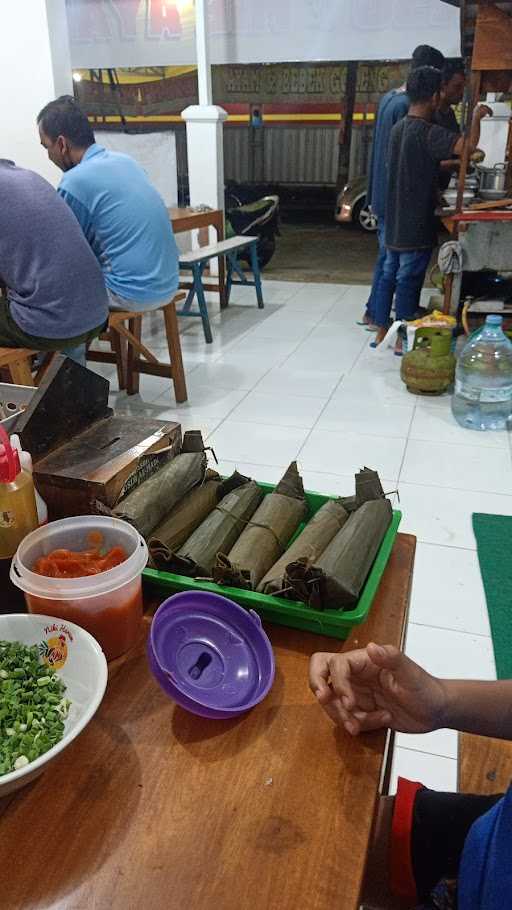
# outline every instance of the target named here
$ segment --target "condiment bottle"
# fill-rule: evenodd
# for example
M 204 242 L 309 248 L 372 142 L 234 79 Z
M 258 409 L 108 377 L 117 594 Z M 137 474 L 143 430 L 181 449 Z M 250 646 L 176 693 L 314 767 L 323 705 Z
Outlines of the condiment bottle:
M 0 559 L 10 559 L 15 553 L 19 544 L 26 535 L 38 527 L 38 520 L 33 480 L 30 474 L 21 469 L 20 461 L 18 453 L 11 445 L 8 437 L 4 429 L 0 426 Z
M 11 446 L 18 451 L 20 461 L 23 471 L 33 475 L 33 466 L 31 454 L 27 451 L 23 450 L 20 438 L 17 434 L 13 434 L 10 438 Z M 34 484 L 34 488 L 39 527 L 48 523 L 48 509 L 47 505 Z

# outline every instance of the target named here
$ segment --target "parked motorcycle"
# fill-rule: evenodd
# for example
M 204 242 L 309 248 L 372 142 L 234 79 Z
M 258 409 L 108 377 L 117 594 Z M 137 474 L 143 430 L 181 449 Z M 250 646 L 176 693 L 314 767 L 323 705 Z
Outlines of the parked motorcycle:
M 275 251 L 276 243 L 275 238 L 279 233 L 279 196 L 275 195 L 265 196 L 253 201 L 243 202 L 241 195 L 230 189 L 226 194 L 226 238 L 237 235 L 249 235 L 258 237 L 257 251 L 260 268 L 264 268 L 271 259 Z M 249 260 L 249 252 L 242 251 L 241 258 Z

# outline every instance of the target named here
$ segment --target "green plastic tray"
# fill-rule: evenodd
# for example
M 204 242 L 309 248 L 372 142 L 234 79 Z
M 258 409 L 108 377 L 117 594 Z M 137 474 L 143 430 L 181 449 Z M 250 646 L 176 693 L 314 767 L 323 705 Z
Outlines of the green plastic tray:
M 347 611 L 320 611 L 309 608 L 302 603 L 281 598 L 201 581 L 159 570 L 145 569 L 143 574 L 146 581 L 166 591 L 179 592 L 189 590 L 199 590 L 210 591 L 228 597 L 247 609 L 253 609 L 266 621 L 340 639 L 347 638 L 353 627 L 365 621 L 373 601 L 392 550 L 402 515 L 401 511 L 394 511 L 391 525 L 385 535 L 358 602 L 354 609 Z M 305 492 L 309 510 L 308 520 L 328 501 L 334 497 L 312 492 Z M 267 493 L 272 492 L 274 486 L 260 482 L 259 486 Z M 290 543 L 301 532 L 306 522 L 299 526 Z

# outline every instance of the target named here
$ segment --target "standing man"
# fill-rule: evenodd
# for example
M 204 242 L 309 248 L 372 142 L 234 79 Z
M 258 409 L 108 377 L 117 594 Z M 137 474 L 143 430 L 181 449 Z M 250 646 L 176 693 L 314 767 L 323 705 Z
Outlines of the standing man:
M 455 133 L 460 133 L 460 128 L 453 107 L 458 105 L 462 102 L 465 86 L 465 73 L 463 60 L 459 58 L 446 59 L 442 72 L 442 77 L 439 106 L 433 117 L 435 123 Z
M 64 172 L 58 191 L 74 213 L 101 267 L 111 308 L 135 311 L 160 307 L 171 300 L 179 285 L 179 255 L 168 213 L 162 198 L 150 182 L 142 168 L 128 155 L 109 151 L 97 143 L 88 119 L 71 96 L 63 96 L 45 106 L 38 116 L 40 139 L 51 161 Z
M 362 323 L 372 327 L 375 323 L 375 295 L 381 275 L 386 254 L 385 245 L 385 229 L 387 170 L 387 155 L 390 136 L 394 125 L 407 114 L 409 107 L 409 99 L 403 84 L 400 88 L 392 90 L 383 96 L 379 106 L 374 134 L 367 198 L 367 202 L 378 219 L 378 237 L 379 251 L 374 273 L 372 287 Z M 440 51 L 428 45 L 420 45 L 413 51 L 411 71 L 423 66 L 437 67 L 440 71 L 444 65 L 444 57 Z
M 442 80 L 440 71 L 431 67 L 421 67 L 410 74 L 407 84 L 407 91 L 410 101 L 409 113 L 392 129 L 388 153 L 388 181 L 386 203 L 386 254 L 375 298 L 375 317 L 378 328 L 376 344 L 380 343 L 386 335 L 391 307 L 396 285 L 396 315 L 398 320 L 411 320 L 415 318 L 425 274 L 437 239 L 436 209 L 439 183 L 439 167 L 442 162 L 462 153 L 464 137 L 431 122 L 439 105 Z M 493 113 L 484 104 L 475 109 L 469 143 L 471 153 L 477 147 L 480 136 L 480 123 L 482 118 Z

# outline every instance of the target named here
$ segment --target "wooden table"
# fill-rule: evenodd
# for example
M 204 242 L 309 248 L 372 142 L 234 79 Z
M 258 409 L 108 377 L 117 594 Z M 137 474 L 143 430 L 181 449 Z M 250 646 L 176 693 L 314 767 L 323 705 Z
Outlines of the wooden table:
M 276 656 L 276 683 L 266 700 L 246 716 L 229 722 L 204 720 L 183 711 L 166 698 L 147 670 L 143 645 L 111 667 L 108 691 L 95 719 L 40 780 L 4 801 L 0 843 L 0 905 L 8 910 L 55 908 L 70 910 L 270 910 L 357 910 L 379 782 L 385 761 L 386 734 L 376 733 L 353 739 L 330 724 L 307 688 L 308 657 L 316 650 L 339 650 L 342 642 L 275 626 L 268 628 Z M 344 647 L 357 647 L 373 640 L 401 645 L 407 613 L 416 538 L 399 534 L 367 623 L 354 632 Z
M 459 734 L 459 790 L 465 793 L 492 794 L 505 792 L 510 786 L 512 775 L 512 742 L 468 734 Z
M 187 232 L 198 229 L 213 227 L 217 235 L 217 241 L 221 242 L 224 238 L 224 214 L 222 210 L 195 211 L 192 207 L 168 208 L 173 228 L 175 234 Z M 218 284 L 208 285 L 208 290 L 219 292 L 221 310 L 227 306 L 225 282 L 225 264 L 224 257 L 219 257 L 219 279 Z M 192 285 L 188 282 L 182 282 L 179 287 L 189 289 Z

